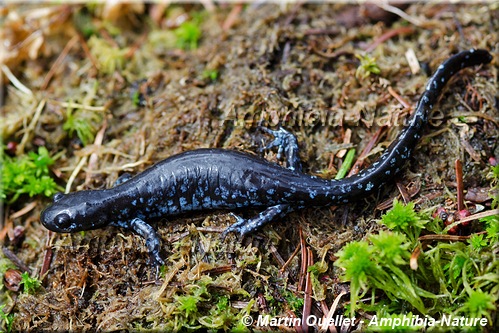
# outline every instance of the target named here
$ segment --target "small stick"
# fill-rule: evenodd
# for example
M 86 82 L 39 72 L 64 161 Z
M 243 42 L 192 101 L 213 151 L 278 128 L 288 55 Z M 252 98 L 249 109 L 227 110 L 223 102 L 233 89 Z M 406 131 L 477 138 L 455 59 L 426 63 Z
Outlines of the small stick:
M 411 104 L 408 102 L 403 98 L 390 86 L 387 89 L 391 96 L 392 95 L 404 108 L 409 109 L 411 108 Z
M 457 207 L 458 211 L 463 211 L 461 210 L 465 209 L 464 204 L 464 194 L 463 196 L 464 188 L 463 179 L 462 164 L 460 160 L 456 159 L 455 163 L 455 167 L 457 186 Z
M 64 59 L 72 48 L 76 43 L 79 39 L 78 35 L 75 35 L 74 37 L 70 39 L 54 63 L 45 77 L 44 81 L 41 87 L 41 90 L 45 90 L 56 71 L 62 63 Z
M 42 278 L 42 282 L 45 277 L 45 275 L 48 270 L 50 266 L 53 252 L 52 249 L 51 244 L 51 240 L 53 233 L 49 230 L 47 233 L 46 248 L 44 254 L 42 267 L 40 273 L 40 278 Z
M 236 21 L 237 18 L 241 12 L 243 8 L 243 6 L 242 4 L 238 4 L 234 6 L 231 11 L 228 15 L 226 19 L 223 23 L 222 28 L 223 31 L 227 31 L 233 26 Z
M 302 328 L 304 332 L 308 332 L 308 328 L 307 320 L 310 316 L 312 304 L 312 287 L 311 274 L 308 270 L 309 266 L 313 265 L 313 258 L 311 249 L 307 248 L 307 267 L 306 282 L 305 289 L 304 302 L 302 316 Z
M 297 246 L 296 248 L 287 261 L 282 266 L 280 270 L 279 271 L 282 275 L 287 268 L 293 259 L 298 253 L 300 249 L 300 246 Z
M 24 272 L 29 272 L 27 273 L 31 274 L 31 270 L 30 269 L 16 254 L 6 247 L 2 247 L 2 250 L 5 256 L 6 257 L 12 261 L 18 268 Z
M 365 158 L 372 149 L 378 140 L 381 135 L 382 131 L 384 130 L 385 126 L 381 127 L 380 127 L 373 137 L 370 140 L 360 155 L 348 174 L 348 178 L 349 177 L 356 174 L 360 171 Z
M 396 182 L 397 189 L 398 189 L 402 197 L 405 204 L 408 204 L 410 201 L 410 196 L 403 184 Z
M 300 279 L 299 277 L 298 291 L 302 291 L 304 290 L 304 286 L 306 274 L 307 266 L 307 250 L 305 241 L 303 236 L 303 232 L 301 228 L 299 230 L 300 239 L 301 259 Z
M 33 201 L 18 211 L 13 213 L 10 217 L 10 219 L 14 219 L 20 217 L 24 215 L 36 207 L 38 203 L 35 201 Z

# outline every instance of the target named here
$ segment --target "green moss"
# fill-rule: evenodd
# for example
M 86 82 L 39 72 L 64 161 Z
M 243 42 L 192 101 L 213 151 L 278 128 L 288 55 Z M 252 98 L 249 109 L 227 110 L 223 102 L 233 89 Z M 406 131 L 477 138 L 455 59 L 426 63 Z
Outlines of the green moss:
M 6 330 L 5 332 L 11 332 L 14 320 L 14 313 L 6 314 L 3 310 L 6 305 L 5 304 L 1 304 L 0 307 L 0 322 L 3 326 L 2 327 Z M 3 330 L 0 330 L 0 332 L 4 332 Z
M 218 77 L 219 73 L 218 70 L 214 69 L 205 69 L 202 74 L 202 77 L 206 79 L 210 79 L 212 81 L 216 81 Z
M 98 27 L 96 27 L 92 20 L 92 14 L 91 16 L 89 12 L 90 11 L 81 9 L 76 11 L 73 14 L 73 22 L 76 28 L 82 33 L 85 38 L 88 38 L 98 32 Z
M 358 55 L 357 53 L 356 57 L 360 60 L 360 64 L 356 71 L 355 75 L 357 79 L 365 79 L 371 75 L 372 74 L 380 74 L 380 69 L 376 62 L 376 59 L 367 54 L 363 55 Z
M 496 215 L 494 216 L 485 217 L 479 220 L 484 223 L 485 223 L 485 229 L 487 233 L 486 237 L 489 241 L 491 246 L 492 245 L 497 244 L 499 241 L 499 216 Z
M 298 311 L 302 311 L 304 302 L 303 298 L 301 298 L 297 296 L 292 292 L 288 290 L 284 290 L 282 294 L 282 295 L 287 302 L 290 309 L 295 312 Z
M 95 35 L 93 35 L 89 38 L 88 43 L 90 50 L 91 54 L 94 56 L 98 63 L 99 69 L 103 74 L 111 74 L 117 70 L 122 70 L 125 65 L 125 55 L 129 52 L 129 48 L 119 48 L 112 45 L 104 39 L 100 38 Z
M 198 22 L 187 21 L 183 23 L 178 27 L 174 31 L 177 38 L 176 45 L 179 48 L 189 50 L 195 50 L 198 46 L 198 42 L 201 36 L 201 30 Z
M 27 194 L 31 197 L 37 195 L 42 194 L 49 197 L 61 189 L 50 176 L 49 166 L 54 163 L 54 159 L 49 156 L 48 150 L 44 147 L 38 147 L 38 153 L 30 152 L 26 155 L 23 155 L 13 158 L 6 156 L 2 149 L 2 174 L 0 190 L 0 198 L 4 199 L 9 203 L 13 203 L 23 194 Z
M 491 184 L 490 197 L 492 198 L 492 202 L 491 207 L 494 209 L 498 207 L 499 207 L 499 163 L 498 165 L 491 167 L 491 172 L 487 175 L 490 180 L 491 178 Z
M 404 205 L 396 199 L 395 199 L 393 204 L 393 208 L 390 210 L 382 217 L 381 222 L 383 224 L 391 230 L 398 231 L 405 234 L 409 236 L 410 240 L 414 242 L 419 236 L 422 229 L 427 222 L 427 221 L 418 216 L 414 210 L 414 202 L 411 202 L 406 205 Z
M 488 243 L 486 239 L 484 239 L 484 235 L 482 234 L 473 234 L 475 235 L 471 235 L 470 240 L 469 238 L 468 242 L 474 250 L 478 251 L 488 245 Z
M 366 240 L 351 242 L 336 254 L 339 258 L 334 264 L 343 270 L 340 276 L 343 281 L 350 281 L 351 289 L 351 298 L 350 315 L 354 315 L 358 308 L 387 316 L 394 313 L 405 313 L 409 311 L 425 315 L 434 316 L 438 320 L 442 314 L 477 318 L 484 317 L 491 323 L 491 311 L 496 310 L 497 295 L 499 290 L 499 282 L 497 254 L 487 249 L 488 245 L 497 246 L 498 218 L 494 216 L 485 219 L 487 234 L 475 234 L 466 242 L 437 242 L 427 245 L 420 256 L 417 270 L 411 270 L 408 263 L 414 248 L 421 246 L 417 237 L 426 225 L 434 225 L 428 221 L 429 217 L 415 212 L 413 204 L 403 205 L 395 201 L 393 209 L 386 213 L 381 220 L 385 226 L 399 231 L 380 231 L 378 235 L 372 235 Z M 386 301 L 373 302 L 369 305 L 358 302 L 369 290 L 381 292 L 389 299 L 392 310 L 386 313 Z M 439 231 L 442 232 L 445 226 L 442 224 Z M 410 330 L 415 327 L 401 327 Z
M 247 328 L 243 325 L 241 327 L 241 318 L 250 312 L 253 302 L 249 302 L 248 307 L 242 310 L 238 310 L 233 308 L 230 303 L 230 296 L 222 293 L 216 288 L 212 288 L 213 280 L 208 276 L 204 276 L 199 280 L 185 286 L 180 294 L 174 296 L 173 313 L 172 311 L 173 318 L 169 321 L 174 324 L 173 331 L 196 330 L 201 329 L 213 331 L 224 330 L 222 331 L 246 332 Z
M 41 285 L 41 281 L 36 278 L 30 277 L 30 275 L 26 272 L 25 272 L 21 274 L 21 280 L 20 284 L 24 286 L 24 292 L 28 294 L 33 294 L 39 289 Z
M 484 292 L 480 290 L 473 290 L 469 292 L 469 296 L 467 300 L 462 307 L 457 310 L 457 312 L 460 312 L 472 318 L 477 318 L 486 317 L 490 323 L 491 319 L 490 310 L 496 310 L 495 302 L 497 301 L 497 297 Z
M 80 110 L 74 111 L 72 107 L 68 107 L 66 113 L 66 120 L 63 125 L 63 129 L 71 136 L 76 133 L 77 136 L 84 145 L 86 145 L 93 142 L 94 140 L 97 129 L 96 124 L 101 121 L 101 117 L 96 113 L 89 111 L 84 110 Z M 67 103 L 70 105 L 72 103 Z
M 375 270 L 374 262 L 370 259 L 372 249 L 366 241 L 355 241 L 348 244 L 335 255 L 339 257 L 334 264 L 344 270 L 340 278 L 344 281 L 350 281 L 350 285 L 351 305 L 350 312 L 353 317 L 356 305 L 362 290 L 365 292 L 368 286 L 368 275 Z

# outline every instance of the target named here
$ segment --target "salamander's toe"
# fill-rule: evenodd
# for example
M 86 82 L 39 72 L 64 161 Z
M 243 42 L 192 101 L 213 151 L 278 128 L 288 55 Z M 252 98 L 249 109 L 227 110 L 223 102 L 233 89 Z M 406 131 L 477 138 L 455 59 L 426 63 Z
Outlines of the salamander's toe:
M 243 236 L 243 227 L 247 224 L 247 220 L 233 213 L 229 213 L 230 216 L 236 219 L 236 223 L 233 224 L 225 229 L 222 234 L 222 239 L 224 240 L 229 233 L 235 233 L 241 235 L 239 236 Z
M 155 272 L 155 279 L 158 280 L 159 278 L 159 273 L 162 265 L 163 266 L 165 265 L 164 260 L 160 257 L 159 253 L 151 253 L 150 256 L 150 262 L 152 267 Z
M 277 130 L 269 129 L 265 127 L 259 126 L 258 129 L 264 132 L 273 136 L 274 138 L 271 142 L 264 147 L 258 150 L 262 151 L 268 150 L 274 147 L 278 147 L 277 154 L 277 159 L 281 159 L 282 155 L 284 154 L 288 168 L 292 170 L 301 171 L 301 163 L 298 156 L 298 152 L 299 148 L 297 139 L 294 135 L 282 127 Z

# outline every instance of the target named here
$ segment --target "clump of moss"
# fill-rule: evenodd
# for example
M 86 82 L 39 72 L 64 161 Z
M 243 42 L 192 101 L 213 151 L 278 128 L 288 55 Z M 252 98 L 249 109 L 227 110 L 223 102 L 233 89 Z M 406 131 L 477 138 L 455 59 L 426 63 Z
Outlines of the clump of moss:
M 351 298 L 350 315 L 354 316 L 356 310 L 373 311 L 380 317 L 392 313 L 412 312 L 439 318 L 443 315 L 462 316 L 472 318 L 487 318 L 490 326 L 492 320 L 490 312 L 495 310 L 499 288 L 497 277 L 498 262 L 497 255 L 490 247 L 497 247 L 497 233 L 499 222 L 495 216 L 484 219 L 487 236 L 473 234 L 467 242 L 438 242 L 427 246 L 419 259 L 421 261 L 417 270 L 410 269 L 409 262 L 413 250 L 421 246 L 417 237 L 425 227 L 438 225 L 425 215 L 414 211 L 414 204 L 405 205 L 395 200 L 393 208 L 382 217 L 381 224 L 390 229 L 371 236 L 366 240 L 351 242 L 337 253 L 338 259 L 334 264 L 343 270 L 341 277 L 344 281 L 350 281 L 351 289 Z M 373 303 L 367 305 L 358 301 L 371 290 Z M 382 293 L 388 298 L 375 303 L 374 296 L 377 291 Z M 440 233 L 445 228 L 442 223 Z
M 68 132 L 69 135 L 72 136 L 76 133 L 77 136 L 84 146 L 94 141 L 95 136 L 97 129 L 96 124 L 101 121 L 101 117 L 97 114 L 89 111 L 81 110 L 74 111 L 74 109 L 68 106 L 66 113 L 66 120 L 63 125 L 63 129 Z
M 491 185 L 490 196 L 492 199 L 491 207 L 495 209 L 495 208 L 499 207 L 499 163 L 498 165 L 492 166 L 491 169 L 490 173 L 488 174 L 488 178 L 491 179 Z
M 255 301 L 250 301 L 246 307 L 240 310 L 233 308 L 230 304 L 230 295 L 227 295 L 212 287 L 214 282 L 211 277 L 205 275 L 199 280 L 187 285 L 173 297 L 173 302 L 164 303 L 168 313 L 173 317 L 168 321 L 171 326 L 170 329 L 174 331 L 187 330 L 196 330 L 203 329 L 211 331 L 216 331 L 220 330 L 236 332 L 250 332 L 241 320 L 243 316 L 248 315 Z
M 396 231 L 401 232 L 409 236 L 410 240 L 413 242 L 415 242 L 419 236 L 427 221 L 419 216 L 414 210 L 415 203 L 411 202 L 406 205 L 402 204 L 395 199 L 392 209 L 382 216 L 381 223 L 390 229 Z
M 33 294 L 39 289 L 41 285 L 41 281 L 36 278 L 37 277 L 32 277 L 26 272 L 25 272 L 21 274 L 21 280 L 20 284 L 23 285 L 23 289 L 25 293 L 29 294 Z
M 199 40 L 201 36 L 201 30 L 199 26 L 199 22 L 195 21 L 187 21 L 183 23 L 177 28 L 174 31 L 177 38 L 176 42 L 176 46 L 181 49 L 192 50 L 197 48 Z
M 96 36 L 97 35 L 93 35 L 88 39 L 88 44 L 90 48 L 90 51 L 97 61 L 99 66 L 99 70 L 104 74 L 110 74 L 117 70 L 121 70 L 124 68 L 126 59 L 125 57 L 129 50 L 128 48 L 123 48 L 115 47 L 105 40 Z
M 149 40 L 154 47 L 160 49 L 173 49 L 194 50 L 198 48 L 199 41 L 202 35 L 202 31 L 200 25 L 202 21 L 199 15 L 190 20 L 182 23 L 176 28 L 172 30 L 153 30 L 149 35 Z M 209 70 L 202 74 L 205 75 L 213 81 L 218 77 L 218 72 Z
M 358 79 L 364 79 L 368 78 L 371 74 L 380 74 L 381 71 L 377 63 L 376 64 L 376 59 L 372 57 L 368 54 L 362 55 L 358 55 L 357 53 L 356 58 L 360 59 L 360 64 L 356 71 L 355 76 Z
M 7 314 L 5 313 L 3 309 L 4 309 L 6 305 L 5 304 L 1 304 L 3 305 L 0 305 L 0 325 L 3 321 L 3 327 L 4 327 L 6 331 L 5 332 L 11 332 L 12 330 L 14 319 L 14 315 L 13 313 Z M 4 332 L 3 331 L 0 330 L 0 332 Z
M 54 163 L 54 159 L 49 156 L 48 150 L 44 147 L 39 147 L 37 153 L 33 152 L 16 157 L 7 156 L 2 149 L 2 173 L 0 191 L 0 198 L 7 201 L 9 204 L 14 202 L 23 194 L 27 194 L 31 197 L 37 195 L 42 194 L 49 197 L 61 189 L 55 182 L 50 175 L 49 166 Z

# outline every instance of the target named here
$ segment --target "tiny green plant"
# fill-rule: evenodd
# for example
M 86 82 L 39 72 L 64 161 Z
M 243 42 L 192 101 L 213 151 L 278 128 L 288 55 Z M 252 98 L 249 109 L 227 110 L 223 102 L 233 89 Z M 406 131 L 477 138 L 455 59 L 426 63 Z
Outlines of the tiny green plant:
M 7 333 L 8 332 L 12 332 L 12 328 L 14 319 L 14 315 L 13 313 L 7 314 L 4 312 L 5 304 L 1 304 L 3 305 L 0 305 L 0 322 L 3 321 L 3 325 L 5 328 Z M 1 329 L 0 332 L 3 332 Z
M 96 126 L 93 124 L 100 121 L 100 117 L 96 114 L 83 111 L 75 111 L 69 106 L 66 112 L 66 120 L 63 126 L 63 130 L 67 131 L 70 136 L 71 136 L 75 133 L 83 144 L 86 145 L 94 141 L 96 130 Z
M 337 175 L 335 177 L 336 180 L 343 179 L 352 166 L 356 151 L 354 147 L 348 151 L 348 152 L 343 162 L 343 163 L 338 171 Z
M 284 290 L 283 294 L 282 294 L 284 298 L 287 302 L 290 309 L 294 311 L 300 311 L 303 309 L 304 299 L 297 296 L 292 292 L 288 290 Z
M 116 47 L 104 39 L 100 38 L 93 34 L 88 40 L 88 44 L 90 48 L 90 51 L 97 61 L 99 69 L 105 74 L 111 74 L 118 70 L 124 69 L 126 62 L 126 55 L 130 50 L 127 48 L 122 48 Z
M 491 167 L 491 171 L 490 172 L 487 176 L 490 180 L 491 178 L 491 183 L 490 196 L 492 199 L 491 207 L 494 209 L 498 207 L 499 205 L 499 164 L 496 165 Z
M 139 90 L 137 90 L 133 92 L 132 97 L 132 102 L 135 107 L 141 106 L 140 105 L 141 94 Z
M 235 321 L 235 317 L 231 310 L 228 296 L 223 295 L 218 297 L 215 306 L 211 308 L 209 315 L 202 316 L 198 320 L 205 328 L 218 329 L 222 329 L 227 330 L 230 326 L 231 322 Z
M 238 332 L 247 332 L 248 330 L 241 323 L 241 318 L 251 310 L 252 302 L 248 302 L 248 308 L 239 311 L 233 308 L 230 304 L 230 297 L 210 288 L 213 281 L 210 277 L 204 276 L 199 280 L 191 284 L 185 286 L 182 294 L 173 296 L 174 301 L 172 313 L 174 317 L 172 321 L 174 325 L 171 330 L 178 331 L 198 329 L 219 331 L 218 330 Z
M 479 220 L 484 223 L 485 223 L 485 229 L 487 233 L 486 237 L 489 241 L 491 245 L 498 244 L 499 242 L 499 216 L 495 215 L 485 217 Z
M 31 196 L 42 194 L 48 197 L 51 196 L 61 189 L 50 176 L 49 166 L 54 163 L 54 159 L 49 156 L 48 150 L 44 147 L 39 147 L 37 153 L 33 152 L 13 158 L 6 155 L 2 151 L 3 157 L 2 184 L 0 193 L 0 197 L 10 203 L 14 202 L 23 194 L 27 194 Z
M 478 251 L 488 245 L 488 243 L 486 239 L 484 239 L 484 235 L 482 234 L 473 234 L 475 235 L 471 235 L 470 240 L 469 238 L 468 242 L 474 250 Z
M 179 27 L 174 30 L 174 32 L 177 38 L 177 47 L 183 49 L 190 50 L 195 50 L 198 46 L 198 42 L 201 36 L 201 31 L 197 22 L 187 21 L 182 23 Z
M 219 73 L 216 69 L 205 69 L 202 74 L 202 77 L 206 79 L 210 79 L 212 81 L 216 81 L 218 77 Z
M 352 317 L 355 312 L 355 308 L 362 291 L 366 292 L 368 287 L 368 277 L 371 272 L 375 270 L 374 263 L 371 259 L 371 255 L 372 249 L 366 241 L 355 241 L 348 244 L 335 255 L 339 256 L 334 265 L 344 269 L 344 271 L 341 277 L 343 281 L 350 281 L 350 288 L 351 302 L 350 313 Z
M 20 284 L 24 286 L 24 292 L 28 294 L 33 294 L 38 290 L 41 285 L 41 281 L 36 278 L 32 278 L 27 272 L 25 272 L 21 274 L 21 280 Z
M 199 280 L 198 283 L 190 285 L 188 288 L 188 293 L 174 297 L 176 305 L 176 311 L 179 315 L 184 326 L 191 327 L 196 326 L 198 320 L 201 315 L 199 312 L 198 306 L 204 302 L 209 300 L 211 296 L 208 291 L 208 285 L 211 281 L 211 279 Z
M 365 293 L 370 286 L 376 289 L 383 290 L 390 299 L 398 298 L 408 302 L 422 313 L 426 313 L 426 310 L 420 297 L 421 296 L 414 287 L 409 276 L 401 267 L 406 265 L 411 253 L 408 251 L 409 243 L 404 235 L 396 232 L 382 231 L 377 235 L 372 235 L 370 238 L 371 244 L 366 241 L 353 242 L 347 245 L 343 250 L 338 253 L 339 258 L 335 264 L 345 269 L 344 279 L 351 281 L 351 315 L 353 316 L 355 308 L 355 304 L 362 295 L 361 290 Z
M 407 234 L 412 242 L 416 240 L 427 221 L 420 218 L 414 210 L 414 202 L 411 202 L 406 205 L 404 205 L 396 199 L 395 199 L 393 204 L 393 208 L 386 213 L 386 214 L 382 216 L 381 223 L 387 226 L 389 229 Z
M 491 311 L 496 310 L 496 305 L 497 297 L 493 297 L 493 296 L 480 290 L 471 290 L 468 299 L 461 308 L 458 309 L 458 311 L 468 314 L 473 318 L 486 317 L 490 321 L 492 321 L 491 315 Z
M 360 64 L 356 71 L 355 75 L 357 79 L 365 79 L 371 75 L 372 74 L 380 74 L 381 71 L 379 67 L 376 62 L 376 59 L 367 54 L 363 55 L 359 55 L 357 54 L 354 56 L 360 60 Z
M 85 38 L 89 38 L 89 37 L 98 33 L 98 29 L 94 23 L 93 23 L 91 14 L 87 11 L 83 10 L 76 10 L 73 14 L 73 21 L 75 25 L 78 29 L 84 36 Z

